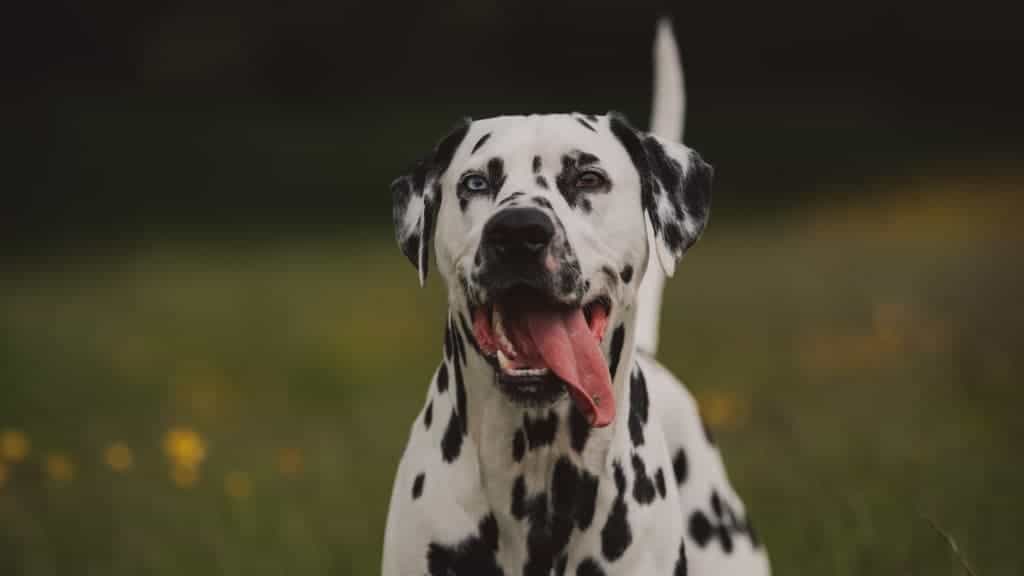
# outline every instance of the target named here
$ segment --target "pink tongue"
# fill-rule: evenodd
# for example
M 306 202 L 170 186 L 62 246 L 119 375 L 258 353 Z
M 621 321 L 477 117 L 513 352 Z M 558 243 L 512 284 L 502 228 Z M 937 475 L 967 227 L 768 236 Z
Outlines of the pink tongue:
M 592 427 L 602 427 L 611 423 L 615 415 L 615 403 L 608 369 L 597 339 L 591 332 L 581 309 L 577 308 L 565 311 L 547 311 L 527 314 L 526 321 L 530 336 L 548 368 L 568 384 L 572 396 L 578 408 L 586 415 Z

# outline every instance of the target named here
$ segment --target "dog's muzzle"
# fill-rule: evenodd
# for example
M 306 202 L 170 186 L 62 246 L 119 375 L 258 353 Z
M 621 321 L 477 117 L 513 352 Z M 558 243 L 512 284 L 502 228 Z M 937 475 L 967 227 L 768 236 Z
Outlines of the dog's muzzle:
M 550 217 L 540 210 L 532 208 L 508 208 L 497 213 L 485 224 L 482 234 L 480 248 L 483 265 L 483 280 L 489 290 L 500 293 L 514 286 L 527 286 L 539 289 L 549 289 L 556 263 L 550 256 L 550 247 L 555 234 L 555 227 Z

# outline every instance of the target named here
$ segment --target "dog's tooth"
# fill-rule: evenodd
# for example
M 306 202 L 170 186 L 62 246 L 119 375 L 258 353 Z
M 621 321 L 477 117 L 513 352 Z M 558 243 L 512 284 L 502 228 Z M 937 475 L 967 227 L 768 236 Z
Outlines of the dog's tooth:
M 514 353 L 515 349 L 508 338 L 504 327 L 502 318 L 499 307 L 495 306 L 494 311 L 493 322 L 494 332 L 500 343 L 502 345 L 509 351 L 510 357 L 514 359 L 517 355 Z
M 512 372 L 511 362 L 500 347 L 497 351 L 497 356 L 500 368 L 507 372 Z

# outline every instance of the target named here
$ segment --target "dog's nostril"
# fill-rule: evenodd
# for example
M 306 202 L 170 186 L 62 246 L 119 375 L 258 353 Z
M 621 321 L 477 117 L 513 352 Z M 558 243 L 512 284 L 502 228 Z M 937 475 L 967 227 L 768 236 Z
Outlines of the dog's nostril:
M 507 255 L 513 253 L 537 254 L 544 250 L 552 240 L 555 231 L 553 223 L 548 215 L 541 211 L 533 208 L 509 208 L 498 213 L 485 225 L 482 241 L 499 255 Z

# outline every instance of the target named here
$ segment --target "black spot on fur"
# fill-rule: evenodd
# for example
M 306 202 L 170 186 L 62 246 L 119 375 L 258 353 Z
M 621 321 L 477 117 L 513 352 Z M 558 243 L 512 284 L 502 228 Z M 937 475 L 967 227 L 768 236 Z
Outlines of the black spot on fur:
M 463 433 L 461 421 L 457 413 L 453 411 L 450 418 L 443 436 L 441 445 L 442 455 L 445 462 L 450 463 L 457 459 L 461 450 L 463 439 Z
M 513 457 L 516 462 L 521 462 L 525 454 L 526 446 L 525 436 L 522 430 L 520 428 L 515 434 L 513 442 Z
M 537 205 L 543 208 L 552 209 L 552 205 L 550 203 L 547 199 L 540 196 L 535 196 L 532 201 Z
M 542 168 L 542 161 L 540 156 L 534 156 L 532 162 L 532 169 L 534 174 L 538 174 Z
M 587 529 L 591 525 L 595 510 L 597 494 L 599 483 L 599 478 L 584 470 L 580 471 L 579 483 L 577 487 L 577 499 L 575 513 L 577 527 L 582 531 Z
M 545 190 L 549 190 L 549 184 L 547 180 L 544 176 L 539 175 L 535 177 L 536 184 L 541 188 Z
M 452 320 L 453 332 L 458 351 L 458 359 L 464 367 L 467 363 L 468 359 L 467 359 L 465 342 L 461 332 L 454 324 L 454 320 Z
M 578 206 L 588 212 L 591 208 L 590 202 L 584 194 L 599 193 L 606 193 L 611 189 L 607 186 L 599 188 L 584 190 L 577 189 L 575 183 L 577 177 L 580 171 L 580 167 L 595 163 L 599 161 L 597 157 L 589 153 L 577 151 L 572 155 L 563 155 L 561 159 L 562 170 L 556 175 L 555 182 L 558 189 L 570 207 L 574 208 Z
M 513 201 L 518 198 L 524 196 L 524 192 L 518 191 L 513 193 L 501 200 L 498 204 L 498 206 L 502 206 L 508 203 Z
M 583 560 L 577 567 L 576 576 L 605 576 L 605 573 L 597 561 L 590 557 Z
M 630 411 L 628 419 L 628 425 L 632 441 L 635 446 L 642 446 L 645 440 L 644 429 L 648 419 L 649 411 L 649 401 L 646 383 L 643 372 L 638 366 L 631 376 L 630 383 Z
M 506 180 L 506 176 L 504 170 L 504 163 L 502 159 L 498 157 L 494 157 L 488 161 L 487 166 L 488 179 L 491 185 L 491 192 L 493 196 L 497 195 L 503 187 Z
M 685 538 L 680 543 L 678 558 L 674 569 L 673 576 L 687 576 L 688 572 L 688 564 L 685 546 Z
M 592 114 L 585 114 L 584 117 L 593 123 L 597 123 L 598 119 L 596 115 Z
M 626 264 L 620 273 L 620 277 L 623 283 L 629 284 L 633 276 L 634 271 L 632 265 Z
M 620 463 L 616 460 L 613 464 L 614 468 L 614 476 L 617 489 L 617 494 L 605 524 L 601 531 L 602 553 L 608 561 L 613 562 L 622 556 L 631 543 L 632 539 L 631 529 L 627 521 L 628 509 L 624 497 L 626 486 L 625 476 Z
M 425 429 L 429 429 L 431 425 L 432 421 L 432 399 L 428 404 L 424 412 L 423 422 L 424 422 Z
M 711 508 L 713 513 L 717 518 L 721 519 L 723 514 L 722 505 L 721 500 L 716 490 L 712 490 L 712 493 L 710 499 Z
M 504 572 L 498 564 L 496 554 L 498 547 L 498 524 L 493 514 L 489 514 L 480 521 L 477 535 L 472 536 L 453 546 L 446 546 L 432 542 L 427 550 L 428 572 L 429 576 L 504 576 Z
M 451 360 L 453 351 L 453 343 L 451 329 L 451 323 L 447 321 L 445 326 L 444 343 L 444 355 L 447 360 Z
M 478 140 L 471 150 L 471 154 L 476 153 L 491 136 L 491 133 L 486 133 Z
M 578 453 L 582 453 L 590 433 L 591 428 L 585 416 L 575 403 L 572 403 L 569 410 L 570 439 L 572 448 Z
M 624 324 L 620 324 L 614 331 L 610 345 L 610 356 L 609 365 L 611 378 L 614 382 L 620 360 L 622 349 L 624 344 L 625 328 Z
M 733 551 L 733 541 L 732 536 L 728 527 L 724 525 L 720 525 L 718 528 L 718 533 L 719 541 L 724 553 L 729 554 Z
M 420 473 L 415 477 L 412 488 L 412 497 L 414 500 L 419 498 L 422 494 L 425 475 L 424 473 Z
M 673 470 L 677 484 L 681 485 L 686 482 L 688 475 L 688 460 L 684 448 L 680 447 L 673 457 Z
M 632 457 L 632 465 L 634 472 L 633 495 L 634 499 L 641 505 L 647 505 L 654 501 L 656 490 L 653 480 L 647 475 L 646 466 L 644 462 L 638 454 L 634 453 Z
M 663 469 L 659 467 L 656 471 L 655 475 L 655 479 L 656 487 L 659 495 L 663 500 L 666 496 L 667 491 L 665 478 Z
M 510 511 L 514 518 L 521 520 L 526 517 L 526 489 L 524 477 L 520 475 L 515 480 L 511 497 L 511 502 Z
M 546 417 L 539 418 L 535 420 L 524 414 L 524 428 L 530 450 L 549 445 L 553 442 L 557 431 L 558 423 L 557 414 L 553 412 L 549 412 Z
M 577 121 L 583 126 L 589 130 L 594 132 L 596 133 L 597 131 L 595 127 L 593 126 L 587 121 L 582 118 L 576 118 Z
M 436 379 L 436 384 L 438 392 L 441 393 L 445 392 L 448 388 L 449 384 L 449 379 L 447 363 L 442 363 L 438 371 Z
M 594 164 L 601 162 L 598 157 L 592 154 L 585 152 L 581 151 L 577 156 L 577 164 L 580 166 L 586 166 Z
M 462 435 L 466 434 L 468 427 L 468 422 L 466 410 L 466 393 L 461 364 L 458 352 L 456 352 L 456 357 L 452 364 L 454 369 L 456 402 L 456 409 L 453 415 L 458 421 Z
M 647 153 L 637 133 L 622 116 L 613 112 L 609 117 L 609 128 L 626 150 L 638 173 L 640 180 L 642 205 L 651 222 L 653 231 L 657 234 L 661 234 L 661 221 L 657 212 L 654 194 L 655 188 L 652 171 L 647 157 Z
M 689 522 L 689 531 L 692 539 L 702 548 L 706 547 L 712 536 L 712 526 L 709 520 L 702 511 L 697 510 L 692 513 Z
M 568 557 L 564 553 L 558 560 L 556 564 L 555 572 L 556 576 L 564 576 L 567 565 Z

